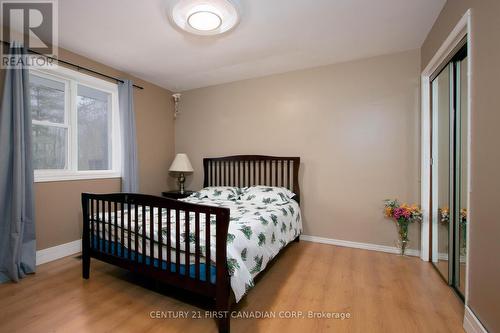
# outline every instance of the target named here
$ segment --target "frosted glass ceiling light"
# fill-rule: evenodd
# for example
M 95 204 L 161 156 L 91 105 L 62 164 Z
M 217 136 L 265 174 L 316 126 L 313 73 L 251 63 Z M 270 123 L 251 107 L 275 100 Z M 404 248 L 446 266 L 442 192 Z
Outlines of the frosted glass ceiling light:
M 174 24 L 183 30 L 196 35 L 216 35 L 221 34 L 234 28 L 239 21 L 240 16 L 236 5 L 235 0 L 178 0 L 171 8 L 171 18 Z
M 201 11 L 191 14 L 188 18 L 188 24 L 193 28 L 197 30 L 204 31 L 209 31 L 217 29 L 222 24 L 222 20 L 216 13 L 208 11 Z

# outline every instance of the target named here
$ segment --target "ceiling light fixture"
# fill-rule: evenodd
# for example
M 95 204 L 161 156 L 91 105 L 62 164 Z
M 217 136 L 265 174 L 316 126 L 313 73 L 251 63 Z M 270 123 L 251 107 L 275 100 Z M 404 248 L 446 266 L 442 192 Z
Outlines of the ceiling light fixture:
M 240 17 L 235 0 L 180 0 L 175 2 L 171 9 L 171 20 L 177 26 L 183 30 L 196 35 L 217 35 L 228 31 L 235 27 L 239 21 Z
M 222 23 L 222 20 L 216 13 L 208 11 L 199 11 L 195 12 L 188 17 L 188 24 L 193 28 L 197 30 L 204 31 L 211 31 L 219 28 Z

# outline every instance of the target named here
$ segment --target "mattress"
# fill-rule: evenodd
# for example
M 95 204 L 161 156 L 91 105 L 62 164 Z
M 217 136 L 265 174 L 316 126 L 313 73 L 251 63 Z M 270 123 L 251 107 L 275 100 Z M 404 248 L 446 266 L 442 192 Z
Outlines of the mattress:
M 226 200 L 203 198 L 189 197 L 181 200 L 192 203 L 229 208 L 230 212 L 230 220 L 227 244 L 227 263 L 233 292 L 237 302 L 254 286 L 254 279 L 280 251 L 284 247 L 302 233 L 302 219 L 299 205 L 293 200 L 281 203 L 265 203 L 249 200 Z M 114 213 L 107 213 L 99 218 L 104 221 L 104 230 L 99 230 L 100 246 L 106 246 L 111 250 L 121 251 L 121 245 L 133 255 L 144 256 L 148 263 L 153 258 L 154 265 L 159 265 L 159 236 L 162 241 L 162 258 L 167 259 L 167 250 L 171 255 L 171 260 L 175 266 L 176 261 L 175 248 L 181 252 L 180 261 L 181 273 L 186 270 L 185 243 L 185 237 L 189 237 L 189 269 L 194 271 L 194 262 L 195 245 L 194 241 L 195 219 L 193 212 L 187 218 L 182 211 L 179 216 L 180 222 L 179 244 L 176 243 L 176 210 L 171 210 L 170 215 L 170 249 L 167 248 L 167 212 L 164 208 L 161 213 L 161 222 L 159 226 L 159 208 L 154 208 L 152 213 L 154 223 L 150 223 L 151 212 L 146 206 L 144 222 L 140 205 L 137 213 L 133 210 L 124 210 L 123 216 L 119 210 L 115 219 Z M 200 265 L 205 271 L 207 251 L 210 251 L 210 271 L 214 270 L 216 254 L 215 246 L 216 240 L 215 236 L 216 232 L 215 217 L 210 218 L 210 249 L 205 249 L 205 215 L 201 214 L 199 218 L 200 234 Z M 150 241 L 155 242 L 153 253 L 150 253 Z M 189 235 L 185 234 L 186 220 L 189 224 Z M 94 229 L 94 242 L 97 242 L 97 230 Z M 130 229 L 127 228 L 129 216 L 131 221 Z M 146 236 L 143 243 L 143 229 Z M 138 245 L 136 250 L 135 242 L 136 236 Z M 131 241 L 128 245 L 129 231 Z M 151 240 L 151 230 L 154 236 Z M 167 265 L 163 260 L 162 265 Z
M 120 257 L 130 258 L 131 261 L 136 261 L 140 263 L 144 263 L 149 266 L 152 259 L 154 267 L 159 267 L 160 263 L 160 259 L 148 256 L 144 256 L 136 251 L 129 249 L 118 242 L 118 243 L 101 239 L 100 239 L 95 236 L 92 239 L 93 245 L 96 249 L 99 246 L 108 252 Z M 172 272 L 177 272 L 177 266 L 174 259 L 170 264 L 165 260 L 161 260 L 161 266 L 163 270 L 169 270 Z M 199 277 L 201 281 L 206 281 L 206 263 L 199 263 Z M 216 280 L 216 265 L 210 265 L 209 279 L 212 284 L 215 284 Z M 195 264 L 190 264 L 188 268 L 189 276 L 194 279 L 196 276 L 196 268 Z M 179 275 L 186 275 L 186 264 L 179 264 Z

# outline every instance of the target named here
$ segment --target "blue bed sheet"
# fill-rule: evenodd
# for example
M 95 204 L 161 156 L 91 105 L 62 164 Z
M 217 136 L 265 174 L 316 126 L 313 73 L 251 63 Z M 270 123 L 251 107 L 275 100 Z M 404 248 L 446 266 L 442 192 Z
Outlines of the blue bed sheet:
M 99 241 L 101 247 L 104 251 L 113 255 L 121 257 L 122 255 L 122 249 L 123 247 L 124 257 L 128 257 L 128 252 L 129 250 L 118 242 L 118 246 L 116 247 L 114 242 L 110 242 L 106 240 L 100 239 L 98 240 L 97 237 L 92 237 L 93 248 L 97 248 L 98 241 Z M 144 257 L 143 255 L 134 251 L 130 251 L 131 261 L 135 261 L 137 255 L 139 263 L 143 263 Z M 206 263 L 200 263 L 200 281 L 206 281 Z M 216 279 L 216 268 L 214 265 L 210 265 L 210 282 L 215 285 Z M 196 264 L 189 264 L 189 277 L 195 279 L 195 270 Z M 179 275 L 185 275 L 186 265 L 181 264 L 179 270 Z M 167 270 L 167 262 L 163 259 L 161 263 L 162 270 Z M 175 263 L 170 263 L 170 271 L 175 272 L 177 267 Z M 159 267 L 159 260 L 154 257 L 153 262 L 154 267 Z M 146 265 L 149 265 L 151 260 L 150 256 L 145 256 L 145 261 Z

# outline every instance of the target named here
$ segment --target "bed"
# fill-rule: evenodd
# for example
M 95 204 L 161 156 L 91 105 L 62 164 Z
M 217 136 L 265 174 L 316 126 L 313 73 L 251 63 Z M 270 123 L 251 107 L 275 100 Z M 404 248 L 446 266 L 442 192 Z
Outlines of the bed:
M 300 157 L 280 157 L 247 155 L 203 159 L 205 189 L 214 193 L 198 192 L 186 199 L 178 200 L 140 194 L 117 193 L 107 194 L 82 193 L 83 223 L 82 248 L 82 278 L 89 279 L 91 257 L 153 278 L 162 282 L 214 300 L 214 307 L 221 315 L 217 319 L 220 332 L 230 332 L 229 310 L 233 301 L 237 302 L 253 287 L 254 279 L 281 250 L 294 240 L 298 241 L 302 228 L 300 207 L 300 189 L 298 181 Z M 236 199 L 231 198 L 231 193 L 238 191 Z

